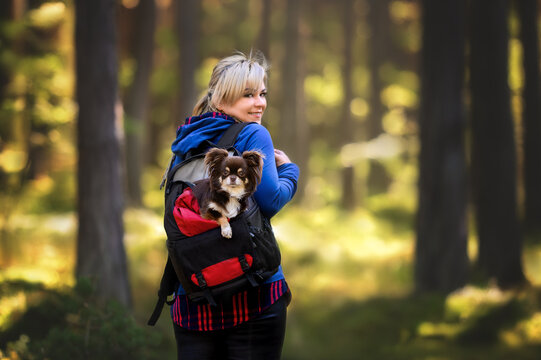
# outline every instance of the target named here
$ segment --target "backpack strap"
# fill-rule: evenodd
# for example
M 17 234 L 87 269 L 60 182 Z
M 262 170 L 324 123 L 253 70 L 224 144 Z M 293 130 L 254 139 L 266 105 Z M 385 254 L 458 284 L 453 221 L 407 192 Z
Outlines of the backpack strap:
M 218 305 L 217 304 L 212 294 L 202 273 L 203 272 L 198 272 L 196 275 L 198 282 L 199 287 L 203 290 L 203 295 L 208 302 L 211 306 L 215 307 Z
M 249 122 L 236 122 L 228 127 L 224 132 L 217 144 L 214 144 L 207 140 L 200 144 L 199 148 L 193 149 L 187 153 L 186 157 L 190 157 L 194 154 L 200 153 L 202 148 L 215 147 L 223 148 L 228 149 L 234 146 L 236 140 L 238 136 L 244 127 L 250 124 Z M 163 188 L 167 181 L 168 175 L 171 168 L 175 160 L 175 155 L 173 154 L 165 171 L 163 175 L 162 180 L 160 184 L 160 190 Z
M 169 306 L 174 302 L 174 298 L 170 302 L 166 298 L 176 291 L 178 280 L 171 261 L 168 256 L 166 265 L 161 279 L 160 286 L 158 293 L 158 299 L 153 312 L 147 323 L 149 326 L 154 326 L 161 314 L 163 308 L 166 302 Z
M 173 154 L 164 173 L 162 177 L 162 181 L 161 181 L 159 189 L 162 190 L 166 182 L 169 171 L 170 170 L 175 159 L 175 155 Z
M 222 148 L 228 148 L 233 147 L 238 136 L 244 127 L 250 124 L 249 122 L 236 122 L 230 126 L 224 133 L 215 146 Z
M 255 287 L 259 285 L 255 279 L 254 278 L 251 272 L 250 267 L 244 254 L 241 254 L 238 258 L 242 270 L 252 287 Z

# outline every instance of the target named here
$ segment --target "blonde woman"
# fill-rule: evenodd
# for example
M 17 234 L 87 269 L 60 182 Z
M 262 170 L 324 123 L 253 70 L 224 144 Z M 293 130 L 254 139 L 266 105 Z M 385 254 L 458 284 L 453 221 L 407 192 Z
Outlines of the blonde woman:
M 197 103 L 192 114 L 177 131 L 177 137 L 171 146 L 175 156 L 174 165 L 181 162 L 189 151 L 197 148 L 205 141 L 216 143 L 227 128 L 236 122 L 251 123 L 242 129 L 234 145 L 238 151 L 257 150 L 263 153 L 265 157 L 261 182 L 258 186 L 254 197 L 263 215 L 271 219 L 296 193 L 299 169 L 284 152 L 274 148 L 270 133 L 260 124 L 267 105 L 267 65 L 262 53 L 252 53 L 248 56 L 238 53 L 219 61 L 213 70 L 207 91 Z M 183 288 L 179 286 L 175 302 L 171 308 L 179 359 L 187 360 L 226 359 L 280 359 L 285 334 L 286 310 L 291 294 L 280 266 L 278 271 L 260 286 L 239 292 L 219 302 L 217 307 L 190 302 Z

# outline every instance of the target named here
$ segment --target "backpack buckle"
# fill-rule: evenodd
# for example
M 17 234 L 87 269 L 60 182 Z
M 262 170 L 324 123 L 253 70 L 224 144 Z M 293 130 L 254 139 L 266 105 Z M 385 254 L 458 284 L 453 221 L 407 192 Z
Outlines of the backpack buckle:
M 248 263 L 244 254 L 243 254 L 238 257 L 241 268 L 244 273 L 248 272 L 250 270 L 250 266 Z
M 207 288 L 207 283 L 205 279 L 204 278 L 203 274 L 200 272 L 199 271 L 196 275 L 196 277 L 198 281 L 198 286 L 203 289 L 206 288 Z

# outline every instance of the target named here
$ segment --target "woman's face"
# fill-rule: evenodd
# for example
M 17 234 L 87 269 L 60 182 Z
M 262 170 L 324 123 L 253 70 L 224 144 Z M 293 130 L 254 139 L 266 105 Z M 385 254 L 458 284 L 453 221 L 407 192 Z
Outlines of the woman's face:
M 258 89 L 245 89 L 244 95 L 231 105 L 221 105 L 220 110 L 229 115 L 234 117 L 243 122 L 255 122 L 260 124 L 262 117 L 267 105 L 266 98 L 266 89 L 264 84 L 262 83 Z

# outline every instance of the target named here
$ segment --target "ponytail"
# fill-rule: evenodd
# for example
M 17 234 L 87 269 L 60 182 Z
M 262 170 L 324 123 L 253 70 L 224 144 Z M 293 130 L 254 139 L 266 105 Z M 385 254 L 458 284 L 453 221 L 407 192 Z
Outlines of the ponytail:
M 217 111 L 211 103 L 212 93 L 213 92 L 209 91 L 206 94 L 201 97 L 194 107 L 192 112 L 192 116 L 197 116 L 205 113 L 211 111 Z

